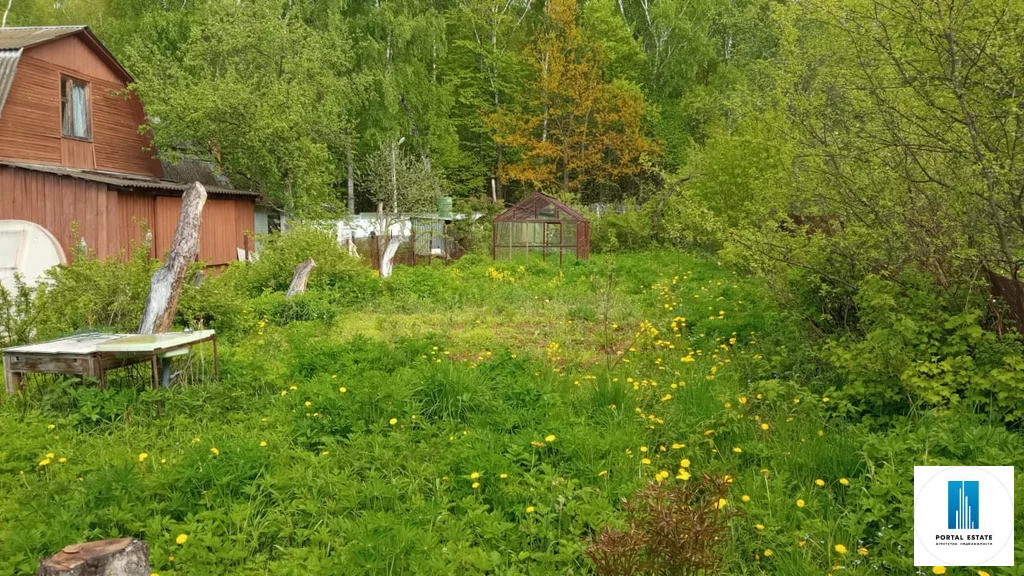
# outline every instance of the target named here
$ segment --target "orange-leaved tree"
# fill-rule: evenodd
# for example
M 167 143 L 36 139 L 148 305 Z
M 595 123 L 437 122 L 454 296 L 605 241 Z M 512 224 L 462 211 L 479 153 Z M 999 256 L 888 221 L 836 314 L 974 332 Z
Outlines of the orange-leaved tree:
M 643 132 L 642 125 L 646 104 L 640 88 L 628 80 L 607 78 L 603 46 L 598 43 L 585 41 L 579 25 L 580 14 L 576 0 L 550 0 L 546 3 L 544 21 L 533 42 L 524 52 L 534 71 L 515 102 L 488 116 L 495 140 L 509 151 L 509 159 L 502 167 L 502 179 L 525 183 L 539 190 L 559 189 L 563 195 L 580 197 L 597 185 L 614 185 L 645 170 L 647 157 L 656 152 L 656 146 Z

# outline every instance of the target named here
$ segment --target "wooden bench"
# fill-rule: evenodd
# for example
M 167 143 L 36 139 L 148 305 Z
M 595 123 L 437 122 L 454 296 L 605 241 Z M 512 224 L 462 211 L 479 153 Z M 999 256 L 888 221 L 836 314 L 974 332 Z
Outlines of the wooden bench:
M 152 387 L 168 386 L 170 377 L 169 364 L 172 357 L 186 354 L 193 345 L 208 341 L 212 342 L 215 377 L 219 380 L 219 364 L 217 354 L 216 333 L 212 330 L 152 334 L 118 334 L 86 333 L 44 342 L 8 348 L 3 350 L 5 386 L 8 395 L 22 389 L 22 378 L 25 373 L 68 374 L 96 379 L 102 388 L 106 386 L 106 370 L 146 362 L 152 362 Z

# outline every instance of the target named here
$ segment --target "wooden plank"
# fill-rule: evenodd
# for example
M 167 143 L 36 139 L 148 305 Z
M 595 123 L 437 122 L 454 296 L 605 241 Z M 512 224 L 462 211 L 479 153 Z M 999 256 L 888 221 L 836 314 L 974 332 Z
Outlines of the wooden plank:
M 212 330 L 200 330 L 191 332 L 173 332 L 150 334 L 144 334 L 122 335 L 117 338 L 98 343 L 95 348 L 97 352 L 105 352 L 116 353 L 120 352 L 135 353 L 147 353 L 174 348 L 185 347 L 208 339 L 216 333 Z
M 64 374 L 85 374 L 91 367 L 91 356 L 87 355 L 77 356 L 50 354 L 14 354 L 4 353 L 5 370 L 8 369 L 17 372 L 55 373 Z

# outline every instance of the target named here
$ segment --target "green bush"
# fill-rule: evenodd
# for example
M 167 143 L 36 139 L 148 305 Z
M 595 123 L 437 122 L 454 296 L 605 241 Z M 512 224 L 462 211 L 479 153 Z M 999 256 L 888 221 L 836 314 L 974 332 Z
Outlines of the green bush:
M 605 214 L 598 217 L 591 214 L 591 250 L 595 253 L 605 253 L 621 251 L 638 251 L 648 249 L 653 245 L 651 230 L 650 214 L 648 210 L 631 210 L 622 214 L 614 213 Z
M 116 258 L 98 259 L 84 253 L 76 254 L 72 264 L 56 266 L 47 273 L 47 280 L 38 285 L 32 306 L 34 310 L 33 339 L 43 339 L 57 337 L 84 330 L 104 330 L 131 332 L 137 330 L 150 287 L 151 277 L 159 263 L 149 258 L 147 246 L 139 245 L 125 261 Z
M 1024 393 L 1024 354 L 1019 336 L 1014 332 L 1001 336 L 982 327 L 982 302 L 949 302 L 926 283 L 892 282 L 873 275 L 865 278 L 855 299 L 858 308 L 860 332 L 832 340 L 825 355 L 846 381 L 843 392 L 848 400 L 874 415 L 902 414 L 924 408 L 949 408 L 963 404 L 970 410 L 986 415 L 1000 422 L 1019 422 L 1024 420 L 1024 408 L 1019 400 Z
M 247 296 L 254 297 L 266 292 L 287 291 L 297 266 L 311 257 L 315 261 L 316 267 L 310 276 L 308 289 L 332 289 L 357 297 L 373 291 L 371 287 L 376 284 L 373 272 L 360 260 L 350 256 L 346 248 L 338 243 L 333 230 L 326 230 L 308 225 L 302 225 L 281 233 L 276 233 L 261 237 L 259 241 L 261 245 L 258 257 L 254 262 L 233 264 L 224 273 L 224 280 L 235 282 L 237 287 Z

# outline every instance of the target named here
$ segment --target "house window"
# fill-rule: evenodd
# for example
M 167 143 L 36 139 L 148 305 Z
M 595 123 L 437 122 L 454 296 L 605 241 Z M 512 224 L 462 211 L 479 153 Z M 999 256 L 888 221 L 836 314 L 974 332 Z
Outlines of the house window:
M 90 91 L 88 83 L 71 77 L 61 76 L 62 131 L 64 137 L 87 140 L 91 139 L 91 118 L 89 102 Z

